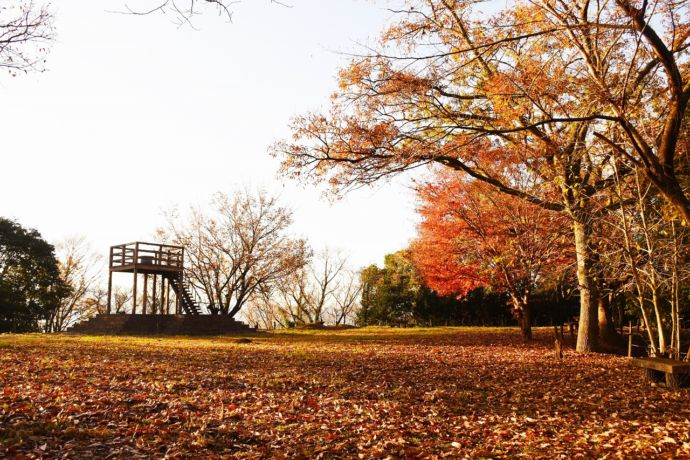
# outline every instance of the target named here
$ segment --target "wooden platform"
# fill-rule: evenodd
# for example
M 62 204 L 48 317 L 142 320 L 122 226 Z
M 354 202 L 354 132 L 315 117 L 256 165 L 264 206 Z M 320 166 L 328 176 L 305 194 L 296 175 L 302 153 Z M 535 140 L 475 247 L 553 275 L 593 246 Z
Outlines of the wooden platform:
M 654 382 L 665 379 L 666 385 L 669 389 L 676 390 L 680 387 L 683 378 L 688 379 L 687 375 L 690 375 L 690 362 L 675 360 L 665 358 L 647 357 L 645 358 L 633 358 L 631 362 L 633 366 L 639 367 L 645 369 L 645 373 L 647 380 Z
M 109 267 L 111 272 L 152 273 L 161 273 L 181 272 L 184 268 L 184 248 L 180 246 L 171 245 L 159 243 L 137 242 L 114 245 L 110 248 Z
M 255 328 L 252 328 L 241 322 L 229 317 L 220 315 L 146 315 L 116 314 L 110 315 L 100 314 L 95 317 L 74 326 L 66 332 L 91 335 L 210 335 L 221 335 L 256 332 Z

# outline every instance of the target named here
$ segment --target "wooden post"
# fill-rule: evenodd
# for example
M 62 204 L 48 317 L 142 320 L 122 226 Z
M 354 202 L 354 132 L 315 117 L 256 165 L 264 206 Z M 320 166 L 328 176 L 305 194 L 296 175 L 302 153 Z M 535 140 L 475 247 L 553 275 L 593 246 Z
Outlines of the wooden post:
M 109 268 L 108 289 L 108 293 L 106 310 L 106 314 L 111 315 L 111 306 L 112 284 L 112 277 L 113 255 L 113 247 L 111 247 L 109 253 Z
M 170 282 L 169 280 L 167 284 L 166 301 L 166 314 L 169 315 L 170 313 Z
M 152 303 L 152 310 L 153 314 L 157 314 L 157 281 L 158 275 L 154 274 L 153 276 Z
M 679 375 L 666 372 L 665 375 L 666 387 L 670 390 L 674 391 L 678 391 L 680 388 L 680 377 Z
M 633 337 L 632 333 L 628 335 L 628 357 L 632 357 L 632 353 Z
M 145 316 L 147 313 L 148 287 L 148 275 L 146 272 L 144 275 L 143 300 L 143 307 L 142 311 Z
M 559 335 L 559 331 L 557 327 L 555 325 L 554 327 L 554 340 L 555 356 L 556 360 L 561 361 L 563 360 L 562 339 L 563 339 L 562 335 L 563 334 Z
M 159 308 L 160 314 L 164 314 L 165 296 L 165 284 L 166 279 L 162 275 L 161 280 L 161 294 L 160 298 L 161 302 Z
M 109 271 L 108 287 L 107 308 L 106 312 L 108 316 L 109 315 L 111 314 L 111 307 L 112 287 L 112 272 L 110 269 Z
M 133 272 L 133 296 L 132 303 L 133 301 L 132 311 L 132 315 L 136 314 L 137 296 L 137 272 L 136 267 Z

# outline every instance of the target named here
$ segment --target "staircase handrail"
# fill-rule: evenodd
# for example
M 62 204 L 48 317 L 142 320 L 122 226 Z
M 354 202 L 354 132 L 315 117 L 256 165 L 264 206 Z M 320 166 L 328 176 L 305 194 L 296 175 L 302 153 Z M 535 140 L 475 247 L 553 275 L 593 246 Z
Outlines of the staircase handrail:
M 198 293 L 196 287 L 193 283 L 188 280 L 188 276 L 186 276 L 186 269 L 182 278 L 181 288 L 191 297 L 190 299 L 194 304 L 198 306 L 200 314 L 202 311 L 202 307 L 208 311 L 209 302 L 202 301 L 202 297 Z

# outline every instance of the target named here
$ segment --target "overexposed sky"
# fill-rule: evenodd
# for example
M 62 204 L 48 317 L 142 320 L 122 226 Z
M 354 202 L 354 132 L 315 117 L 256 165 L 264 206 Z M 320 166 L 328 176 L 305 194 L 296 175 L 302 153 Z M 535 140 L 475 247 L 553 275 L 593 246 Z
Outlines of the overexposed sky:
M 15 76 L 0 75 L 0 128 L 2 132 L 2 179 L 0 183 L 0 214 L 39 230 L 52 243 L 70 235 L 84 234 L 104 254 L 110 245 L 137 240 L 149 240 L 162 221 L 161 211 L 171 206 L 207 202 L 215 191 L 230 192 L 239 187 L 261 187 L 282 195 L 284 203 L 295 209 L 294 233 L 307 238 L 316 249 L 326 244 L 349 253 L 353 267 L 381 261 L 384 254 L 403 248 L 415 232 L 414 198 L 405 179 L 352 193 L 334 204 L 324 200 L 319 189 L 305 188 L 276 177 L 278 162 L 267 154 L 268 145 L 289 134 L 286 126 L 291 116 L 328 106 L 328 98 L 335 88 L 337 69 L 349 60 L 339 52 L 358 51 L 358 43 L 372 43 L 390 16 L 381 3 L 359 0 L 291 0 L 292 9 L 270 4 L 270 0 L 246 0 L 234 6 L 233 24 L 211 13 L 195 18 L 196 29 L 179 28 L 164 16 L 138 17 L 108 13 L 123 8 L 124 1 L 65 0 L 52 3 L 56 16 L 57 39 L 48 58 L 46 73 Z M 130 5 L 148 3 L 131 0 Z

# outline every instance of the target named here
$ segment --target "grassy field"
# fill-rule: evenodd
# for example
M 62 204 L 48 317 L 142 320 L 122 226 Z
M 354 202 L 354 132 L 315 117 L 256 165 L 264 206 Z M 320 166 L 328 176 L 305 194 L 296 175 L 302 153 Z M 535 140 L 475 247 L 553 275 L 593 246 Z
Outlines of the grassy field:
M 90 458 L 223 458 L 413 458 L 440 457 L 610 458 L 690 457 L 690 390 L 673 393 L 642 381 L 640 370 L 631 368 L 625 358 L 602 355 L 579 355 L 568 349 L 562 364 L 553 359 L 549 330 L 537 330 L 534 343 L 522 344 L 517 330 L 465 328 L 411 329 L 366 328 L 343 331 L 293 331 L 251 337 L 251 343 L 239 343 L 238 338 L 167 338 L 0 335 L 0 458 Z

